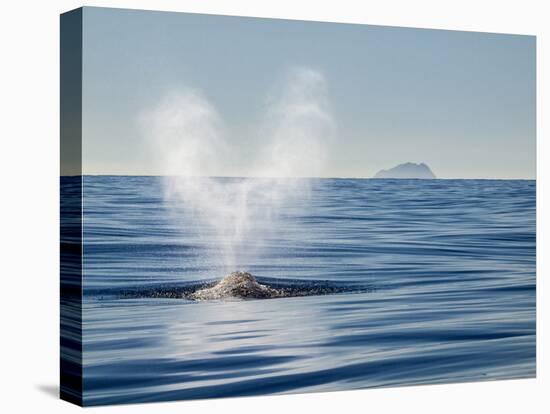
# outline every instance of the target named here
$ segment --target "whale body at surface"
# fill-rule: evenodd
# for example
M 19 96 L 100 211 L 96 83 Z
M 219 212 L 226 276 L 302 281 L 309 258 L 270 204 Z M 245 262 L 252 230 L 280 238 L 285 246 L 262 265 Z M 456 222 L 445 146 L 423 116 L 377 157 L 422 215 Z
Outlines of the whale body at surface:
M 277 289 L 258 283 L 254 276 L 247 272 L 236 271 L 231 273 L 215 284 L 215 285 L 198 290 L 188 296 L 195 300 L 212 300 L 232 298 L 253 299 L 275 298 L 283 296 L 283 292 Z

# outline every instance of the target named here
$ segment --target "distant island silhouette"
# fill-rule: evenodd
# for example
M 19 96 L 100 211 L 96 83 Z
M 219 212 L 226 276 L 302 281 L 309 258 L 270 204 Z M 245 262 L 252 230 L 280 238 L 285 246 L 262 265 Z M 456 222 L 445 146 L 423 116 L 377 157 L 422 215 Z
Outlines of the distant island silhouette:
M 423 163 L 418 164 L 409 162 L 400 164 L 390 169 L 377 172 L 373 178 L 382 178 L 405 179 L 433 179 L 437 178 L 435 175 L 427 165 Z

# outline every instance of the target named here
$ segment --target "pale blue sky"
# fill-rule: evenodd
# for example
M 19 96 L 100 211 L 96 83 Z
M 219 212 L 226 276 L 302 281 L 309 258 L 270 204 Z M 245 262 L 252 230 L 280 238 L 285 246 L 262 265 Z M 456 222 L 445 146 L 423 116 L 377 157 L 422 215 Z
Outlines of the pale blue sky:
M 266 98 L 282 74 L 291 67 L 306 66 L 322 72 L 327 80 L 333 113 L 338 126 L 337 139 L 321 175 L 333 177 L 370 177 L 380 170 L 406 161 L 427 163 L 439 178 L 535 178 L 535 37 L 525 36 L 358 25 L 97 8 L 84 8 L 83 91 L 83 170 L 85 174 L 158 174 L 161 170 L 144 144 L 138 120 L 140 114 L 172 90 L 182 87 L 199 88 L 223 116 L 232 145 L 249 148 L 265 114 Z M 247 175 L 245 164 L 236 158 L 221 166 L 217 175 Z

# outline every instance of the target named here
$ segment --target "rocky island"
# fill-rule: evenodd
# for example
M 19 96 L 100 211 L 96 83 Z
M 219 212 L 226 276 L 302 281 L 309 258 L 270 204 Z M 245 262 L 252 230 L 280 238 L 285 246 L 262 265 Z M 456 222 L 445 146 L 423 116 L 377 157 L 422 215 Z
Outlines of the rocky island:
M 436 177 L 429 167 L 423 163 L 418 164 L 409 162 L 400 164 L 390 169 L 386 170 L 382 170 L 377 173 L 373 178 L 387 179 L 435 179 Z

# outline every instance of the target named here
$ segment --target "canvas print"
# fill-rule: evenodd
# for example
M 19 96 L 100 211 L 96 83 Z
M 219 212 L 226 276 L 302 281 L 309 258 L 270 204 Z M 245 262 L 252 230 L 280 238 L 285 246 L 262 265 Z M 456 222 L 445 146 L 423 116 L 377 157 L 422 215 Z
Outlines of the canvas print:
M 536 291 L 535 40 L 534 36 L 85 7 L 61 15 L 61 397 L 83 406 L 357 389 L 526 378 L 536 376 Z

